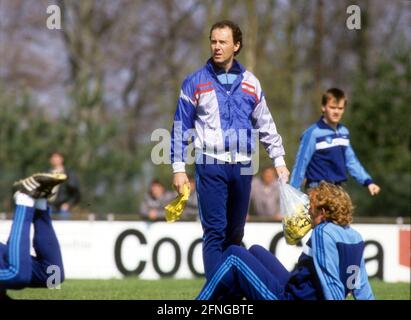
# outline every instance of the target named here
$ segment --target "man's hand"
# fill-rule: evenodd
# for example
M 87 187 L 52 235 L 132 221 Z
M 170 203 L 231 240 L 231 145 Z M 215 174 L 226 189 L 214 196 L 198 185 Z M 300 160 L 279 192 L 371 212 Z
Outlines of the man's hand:
M 176 190 L 179 194 L 182 194 L 183 192 L 183 186 L 186 184 L 190 185 L 189 184 L 189 180 L 185 172 L 178 172 L 173 174 L 173 185 Z
M 380 187 L 377 185 L 373 183 L 372 183 L 368 185 L 368 189 L 370 193 L 372 196 L 377 195 L 380 191 Z
M 280 167 L 276 167 L 276 171 L 279 178 L 281 178 L 284 183 L 287 183 L 290 175 L 289 171 L 286 166 L 278 166 Z

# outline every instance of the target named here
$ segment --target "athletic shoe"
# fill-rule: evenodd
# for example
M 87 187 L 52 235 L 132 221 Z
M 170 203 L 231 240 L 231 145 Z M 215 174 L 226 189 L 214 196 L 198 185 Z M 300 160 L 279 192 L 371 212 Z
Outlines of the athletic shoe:
M 49 197 L 52 193 L 53 188 L 57 185 L 67 180 L 67 175 L 59 173 L 36 173 L 26 178 L 18 181 L 13 184 L 13 191 L 15 192 L 19 191 L 28 195 L 34 198 L 45 198 Z

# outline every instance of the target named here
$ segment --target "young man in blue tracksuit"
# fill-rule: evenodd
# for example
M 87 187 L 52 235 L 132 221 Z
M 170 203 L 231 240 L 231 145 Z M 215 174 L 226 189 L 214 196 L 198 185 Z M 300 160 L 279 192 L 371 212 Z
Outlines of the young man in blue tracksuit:
M 64 272 L 59 244 L 51 222 L 50 211 L 47 205 L 47 197 L 51 194 L 53 187 L 66 180 L 66 175 L 60 174 L 40 173 L 16 182 L 14 188 L 16 192 L 14 196 L 16 208 L 15 209 L 11 231 L 8 239 L 7 244 L 0 243 L 0 299 L 8 297 L 5 295 L 6 289 L 21 289 L 27 287 L 47 287 L 47 281 L 52 275 L 56 281 L 51 281 L 49 285 L 58 285 L 57 280 L 64 281 Z M 33 247 L 37 256 L 30 256 L 30 229 L 32 223 L 34 227 Z
M 310 214 L 312 219 L 313 229 L 311 236 L 304 248 L 294 272 L 288 272 L 275 256 L 261 246 L 252 246 L 249 251 L 241 246 L 231 246 L 223 253 L 224 259 L 213 276 L 207 282 L 196 299 L 205 300 L 242 299 L 261 300 L 344 300 L 351 293 L 355 299 L 367 300 L 374 299 L 373 293 L 369 283 L 364 263 L 364 242 L 360 234 L 350 227 L 353 208 L 349 195 L 340 187 L 326 182 L 321 182 L 318 186 L 313 188 L 310 192 Z
M 189 183 L 185 170 L 189 142 L 193 137 L 196 154 L 196 185 L 199 203 L 200 218 L 203 226 L 203 255 L 205 274 L 208 279 L 221 261 L 223 252 L 230 244 L 241 244 L 249 202 L 252 174 L 250 164 L 257 142 L 252 138 L 257 135 L 271 158 L 279 176 L 287 180 L 289 174 L 284 161 L 284 151 L 281 137 L 277 132 L 275 124 L 268 108 L 258 79 L 233 58 L 240 52 L 242 44 L 242 33 L 238 26 L 230 21 L 222 21 L 213 25 L 210 31 L 210 45 L 212 56 L 202 68 L 187 77 L 183 83 L 174 118 L 172 137 L 171 157 L 173 169 L 173 185 L 180 194 L 184 185 Z
M 304 180 L 306 188 L 310 188 L 317 185 L 322 180 L 332 183 L 339 184 L 347 180 L 346 173 L 347 170 L 359 183 L 367 187 L 371 195 L 375 195 L 379 193 L 380 187 L 373 182 L 370 176 L 363 167 L 357 158 L 350 143 L 350 138 L 348 129 L 339 123 L 343 115 L 347 101 L 344 92 L 337 88 L 331 88 L 324 93 L 322 99 L 322 108 L 323 116 L 303 133 L 290 181 L 290 183 L 294 188 L 300 189 Z

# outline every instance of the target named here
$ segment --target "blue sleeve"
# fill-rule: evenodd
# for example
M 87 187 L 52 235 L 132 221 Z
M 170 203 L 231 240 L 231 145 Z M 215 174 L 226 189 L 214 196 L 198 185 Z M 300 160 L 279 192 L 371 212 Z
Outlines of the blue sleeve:
M 355 154 L 353 148 L 352 150 L 351 144 L 349 144 L 346 149 L 345 153 L 346 165 L 348 171 L 351 176 L 355 178 L 357 182 L 363 185 L 368 186 L 371 182 L 372 184 L 372 180 L 370 176 L 366 171 L 359 161 Z
M 322 224 L 314 228 L 312 235 L 312 251 L 315 268 L 322 287 L 324 296 L 326 300 L 345 300 L 345 288 L 340 279 L 339 272 L 339 256 L 335 240 L 326 232 L 323 230 L 326 224 Z
M 178 162 L 183 163 L 187 159 L 186 150 L 191 138 L 194 134 L 193 128 L 194 130 L 195 111 L 196 103 L 194 99 L 194 91 L 192 88 L 191 82 L 188 77 L 184 82 L 181 89 L 173 122 L 173 126 L 171 136 L 171 162 L 174 163 Z
M 353 290 L 353 295 L 356 300 L 374 300 L 375 298 L 372 291 L 370 284 L 368 280 L 368 276 L 365 267 L 364 259 L 361 260 L 360 273 L 360 281 L 359 288 Z
M 290 184 L 295 188 L 299 190 L 301 189 L 301 186 L 305 177 L 306 170 L 309 163 L 315 150 L 315 138 L 313 134 L 315 127 L 311 127 L 302 136 L 300 140 L 300 145 L 297 154 L 290 181 Z

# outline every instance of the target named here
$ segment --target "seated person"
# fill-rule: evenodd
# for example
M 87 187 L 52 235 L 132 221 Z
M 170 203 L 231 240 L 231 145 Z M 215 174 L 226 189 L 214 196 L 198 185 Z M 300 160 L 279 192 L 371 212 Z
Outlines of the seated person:
M 165 218 L 165 212 L 164 208 L 174 197 L 173 192 L 167 191 L 161 182 L 157 180 L 153 180 L 150 185 L 150 189 L 145 195 L 141 204 L 140 209 L 140 213 L 143 218 L 154 221 Z
M 52 223 L 50 216 L 50 210 L 47 204 L 47 199 L 51 194 L 53 187 L 65 181 L 68 177 L 64 174 L 40 173 L 19 181 L 14 184 L 14 189 L 15 209 L 11 231 L 8 239 L 7 244 L 0 243 L 0 299 L 7 298 L 6 289 L 20 289 L 28 287 L 46 287 L 51 285 L 47 281 L 52 275 L 48 269 L 51 265 L 58 270 L 60 283 L 64 281 L 64 272 L 60 247 Z M 30 256 L 30 229 L 32 223 L 34 227 L 33 247 L 36 254 L 35 256 Z
M 252 181 L 251 191 L 250 198 L 250 215 L 252 216 L 263 217 L 268 220 L 281 221 L 282 217 L 280 212 L 279 197 L 279 193 L 277 181 L 277 175 L 274 167 L 270 166 L 272 167 L 267 167 L 262 170 L 261 177 L 254 177 Z
M 248 250 L 239 246 L 230 246 L 223 254 L 224 258 L 222 263 L 214 272 L 210 280 L 206 282 L 197 299 L 204 300 L 240 299 L 245 298 L 253 300 L 343 300 L 351 293 L 357 299 L 370 300 L 374 298 L 365 268 L 363 255 L 364 249 L 364 242 L 360 234 L 351 227 L 353 207 L 350 197 L 341 187 L 322 181 L 318 186 L 313 188 L 310 193 L 310 214 L 312 219 L 313 231 L 299 259 L 295 271 L 289 273 L 278 259 L 261 246 L 255 245 Z

